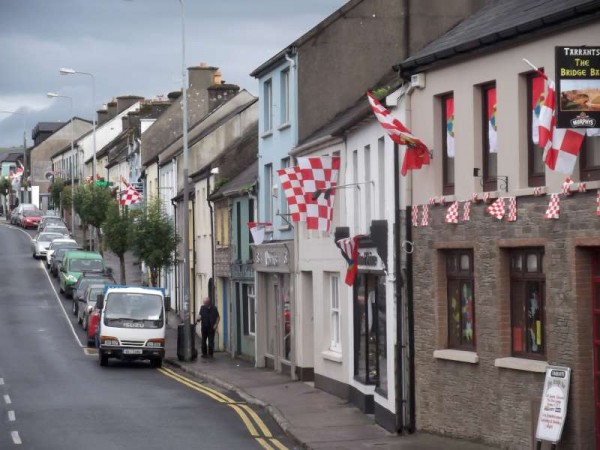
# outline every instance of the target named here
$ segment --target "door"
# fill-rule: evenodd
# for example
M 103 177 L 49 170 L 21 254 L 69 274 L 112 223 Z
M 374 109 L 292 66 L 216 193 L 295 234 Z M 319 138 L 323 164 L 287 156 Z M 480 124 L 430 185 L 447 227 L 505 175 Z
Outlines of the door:
M 235 354 L 236 356 L 242 354 L 242 297 L 243 293 L 241 291 L 244 285 L 240 283 L 234 283 L 235 288 L 236 298 L 235 306 L 236 310 L 235 315 L 235 344 L 236 342 Z
M 592 267 L 593 268 L 592 279 L 592 314 L 593 320 L 592 324 L 593 328 L 593 355 L 594 360 L 593 373 L 595 417 L 596 450 L 600 450 L 600 251 L 596 251 L 594 255 Z

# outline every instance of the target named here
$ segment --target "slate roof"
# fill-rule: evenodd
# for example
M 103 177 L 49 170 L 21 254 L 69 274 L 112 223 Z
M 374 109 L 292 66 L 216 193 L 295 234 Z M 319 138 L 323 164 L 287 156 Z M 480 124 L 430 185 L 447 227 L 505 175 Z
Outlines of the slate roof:
M 246 189 L 252 186 L 254 186 L 258 178 L 258 160 L 256 159 L 251 165 L 246 168 L 233 179 L 225 184 L 217 191 L 211 195 L 211 198 L 224 197 L 239 195 Z
M 457 57 L 475 52 L 484 52 L 502 46 L 529 39 L 537 35 L 593 20 L 600 20 L 600 0 L 493 0 L 477 12 L 464 20 L 439 38 L 427 45 L 419 51 L 395 67 L 405 73 L 414 73 L 423 69 Z

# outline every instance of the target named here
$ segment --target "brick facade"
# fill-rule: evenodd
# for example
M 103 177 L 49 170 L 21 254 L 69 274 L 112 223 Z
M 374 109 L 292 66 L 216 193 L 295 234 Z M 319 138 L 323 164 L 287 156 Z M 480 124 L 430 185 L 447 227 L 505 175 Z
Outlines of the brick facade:
M 430 227 L 413 228 L 414 252 L 414 303 L 417 427 L 422 430 L 482 441 L 512 449 L 531 448 L 543 387 L 544 374 L 497 367 L 494 360 L 511 356 L 509 249 L 516 247 L 544 247 L 543 262 L 545 281 L 546 359 L 548 363 L 568 366 L 573 369 L 568 415 L 561 448 L 584 450 L 594 448 L 594 394 L 592 378 L 591 249 L 600 247 L 600 218 L 596 217 L 595 191 L 561 198 L 561 216 L 559 220 L 547 220 L 543 218 L 549 197 L 518 197 L 518 222 L 499 221 L 485 213 L 486 204 L 472 204 L 471 221 L 454 225 L 444 223 L 445 207 L 439 206 L 430 207 Z M 454 248 L 473 249 L 474 259 L 475 325 L 477 364 L 433 358 L 434 350 L 447 349 L 447 307 L 444 251 Z

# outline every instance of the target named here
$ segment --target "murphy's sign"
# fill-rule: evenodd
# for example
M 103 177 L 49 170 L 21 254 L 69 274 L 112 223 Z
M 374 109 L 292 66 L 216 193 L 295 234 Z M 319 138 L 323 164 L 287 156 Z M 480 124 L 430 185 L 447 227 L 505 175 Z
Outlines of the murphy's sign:
M 382 260 L 379 256 L 376 247 L 366 248 L 359 249 L 358 264 L 358 269 L 362 271 L 385 271 L 385 267 Z
M 556 64 L 557 125 L 558 128 L 600 128 L 600 47 L 589 47 L 585 46 L 575 47 L 560 46 L 555 48 Z

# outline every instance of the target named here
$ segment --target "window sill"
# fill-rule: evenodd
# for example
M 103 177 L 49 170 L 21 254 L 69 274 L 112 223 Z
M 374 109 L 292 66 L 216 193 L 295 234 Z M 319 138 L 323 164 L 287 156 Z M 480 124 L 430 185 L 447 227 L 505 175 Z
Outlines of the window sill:
M 279 226 L 278 229 L 280 231 L 288 231 L 292 229 L 293 228 L 289 225 L 281 225 L 283 226 Z
M 548 364 L 546 361 L 542 361 L 529 359 L 512 357 L 497 358 L 494 363 L 495 367 L 509 369 L 524 371 L 529 372 L 541 373 L 545 373 Z
M 291 123 L 289 122 L 285 122 L 278 127 L 278 131 L 282 131 L 286 129 L 291 127 Z
M 466 363 L 472 364 L 476 364 L 479 362 L 479 358 L 476 352 L 466 351 L 462 350 L 446 349 L 441 350 L 435 350 L 433 354 L 433 358 Z
M 260 137 L 263 139 L 270 137 L 274 134 L 273 133 L 272 129 L 261 134 Z
M 340 363 L 343 361 L 342 354 L 336 351 L 331 350 L 328 350 L 321 352 L 321 356 L 325 359 L 333 362 Z

